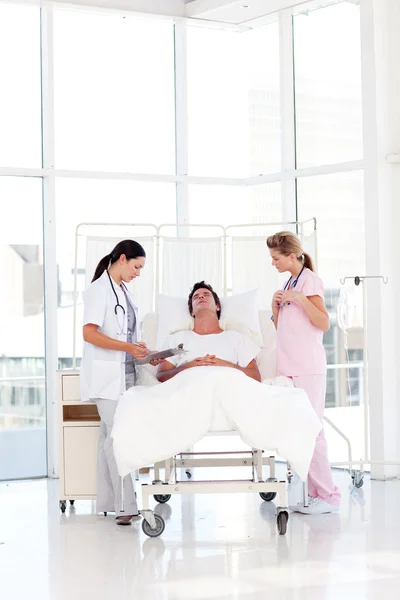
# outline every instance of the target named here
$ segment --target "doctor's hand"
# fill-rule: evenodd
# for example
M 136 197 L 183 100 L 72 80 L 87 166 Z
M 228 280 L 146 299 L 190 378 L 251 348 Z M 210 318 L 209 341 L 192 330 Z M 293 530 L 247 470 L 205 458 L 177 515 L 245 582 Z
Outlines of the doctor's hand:
M 133 356 L 133 358 L 140 359 L 144 359 L 150 353 L 146 346 L 147 345 L 142 342 L 139 342 L 135 343 L 128 343 L 128 347 L 127 352 Z
M 285 293 L 283 290 L 279 290 L 273 295 L 272 302 L 272 309 L 277 308 L 279 309 L 280 308 L 280 304 L 283 302 L 283 298 Z

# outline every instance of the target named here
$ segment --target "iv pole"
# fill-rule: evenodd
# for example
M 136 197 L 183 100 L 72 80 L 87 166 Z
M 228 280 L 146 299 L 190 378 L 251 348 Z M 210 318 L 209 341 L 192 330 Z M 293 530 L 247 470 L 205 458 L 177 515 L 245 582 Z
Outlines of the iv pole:
M 368 356 L 367 333 L 367 297 L 365 291 L 366 289 L 364 285 L 363 292 L 363 331 L 364 353 L 364 427 L 365 443 L 364 458 L 360 460 L 360 470 L 358 474 L 354 473 L 353 477 L 356 488 L 363 486 L 364 470 L 364 464 L 375 465 L 400 465 L 400 461 L 371 460 L 369 445 L 369 435 L 370 431 L 369 418 L 369 404 L 368 381 Z M 357 287 L 366 280 L 371 279 L 377 279 L 382 280 L 383 284 L 388 284 L 388 278 L 380 275 L 367 275 L 363 276 L 348 276 L 339 280 L 342 286 L 347 280 L 352 280 Z

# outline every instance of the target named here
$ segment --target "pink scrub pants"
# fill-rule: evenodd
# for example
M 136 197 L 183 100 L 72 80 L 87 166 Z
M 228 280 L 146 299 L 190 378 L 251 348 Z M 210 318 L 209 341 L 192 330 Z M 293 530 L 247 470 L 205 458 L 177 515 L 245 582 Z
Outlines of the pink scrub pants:
M 333 484 L 332 474 L 328 458 L 327 445 L 323 429 L 321 429 L 316 441 L 315 451 L 311 463 L 308 478 L 308 494 L 313 497 L 318 497 L 331 504 L 338 505 L 340 504 L 341 495 L 339 489 Z M 326 375 L 304 375 L 292 377 L 295 387 L 304 389 L 317 415 L 322 422 L 325 404 L 326 386 Z

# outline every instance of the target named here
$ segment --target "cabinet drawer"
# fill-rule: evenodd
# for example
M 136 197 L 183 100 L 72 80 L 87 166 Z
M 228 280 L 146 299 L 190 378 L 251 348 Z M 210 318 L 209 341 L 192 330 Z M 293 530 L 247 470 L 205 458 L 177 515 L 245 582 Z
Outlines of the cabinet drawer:
M 78 373 L 73 375 L 62 375 L 62 401 L 80 401 L 80 382 Z
M 99 426 L 77 427 L 63 427 L 64 475 L 64 491 L 66 496 L 74 496 L 78 497 L 83 495 L 96 496 L 96 473 L 97 451 L 99 432 Z

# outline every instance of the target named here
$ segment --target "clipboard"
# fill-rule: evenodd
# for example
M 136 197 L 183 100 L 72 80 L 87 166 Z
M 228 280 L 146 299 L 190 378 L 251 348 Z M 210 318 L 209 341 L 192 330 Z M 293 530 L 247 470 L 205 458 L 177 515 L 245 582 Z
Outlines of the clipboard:
M 155 360 L 166 359 L 170 357 L 183 354 L 187 352 L 187 351 L 183 349 L 183 345 L 181 344 L 176 348 L 168 349 L 154 353 L 150 353 L 149 355 L 142 359 L 138 359 L 132 358 L 134 365 L 139 366 L 145 365 L 150 363 L 150 361 Z

